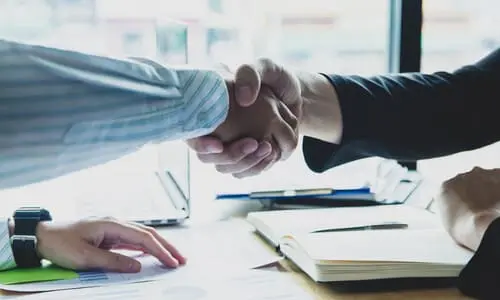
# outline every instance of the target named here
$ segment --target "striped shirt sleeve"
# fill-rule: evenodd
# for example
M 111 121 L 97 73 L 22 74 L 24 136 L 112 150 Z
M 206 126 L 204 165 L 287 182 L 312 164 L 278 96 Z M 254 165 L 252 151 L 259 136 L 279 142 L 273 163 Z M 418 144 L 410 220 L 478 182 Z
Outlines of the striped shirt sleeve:
M 0 271 L 11 269 L 16 267 L 15 261 L 13 255 L 10 240 L 8 224 L 8 219 L 0 219 Z
M 215 72 L 210 70 L 186 69 L 167 67 L 146 59 L 135 59 L 125 60 L 86 54 L 77 52 L 0 40 L 0 159 L 2 163 L 0 170 L 0 188 L 14 187 L 53 178 L 112 160 L 134 151 L 148 143 L 191 138 L 210 133 L 225 120 L 228 111 L 229 99 L 225 81 Z

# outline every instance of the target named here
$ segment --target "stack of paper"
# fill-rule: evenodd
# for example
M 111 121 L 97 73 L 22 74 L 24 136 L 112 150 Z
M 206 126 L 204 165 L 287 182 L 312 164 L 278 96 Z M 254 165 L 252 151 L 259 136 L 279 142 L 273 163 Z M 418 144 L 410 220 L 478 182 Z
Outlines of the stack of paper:
M 363 280 L 393 278 L 442 277 L 456 277 L 472 256 L 472 252 L 455 244 L 446 232 L 438 229 L 432 230 L 373 230 L 319 233 L 306 235 L 286 236 L 281 239 L 280 248 L 284 255 L 293 261 L 310 276 L 313 280 L 321 282 Z
M 283 255 L 295 263 L 314 280 L 320 282 L 420 277 L 456 277 L 474 253 L 457 245 L 444 230 L 438 216 L 423 209 L 402 205 L 374 207 L 359 207 L 250 213 L 247 220 L 253 225 L 259 233 L 280 249 Z
M 287 274 L 275 271 L 262 271 L 250 270 L 227 274 L 214 270 L 210 270 L 218 276 L 193 276 L 184 280 L 166 280 L 128 285 L 120 285 L 103 288 L 104 287 L 61 291 L 38 294 L 22 297 L 23 300 L 57 300 L 61 299 L 84 300 L 90 299 L 95 300 L 131 300 L 154 299 L 183 300 L 214 300 L 227 299 L 250 300 L 280 299 L 285 300 L 313 300 L 312 295 L 296 285 L 295 281 Z

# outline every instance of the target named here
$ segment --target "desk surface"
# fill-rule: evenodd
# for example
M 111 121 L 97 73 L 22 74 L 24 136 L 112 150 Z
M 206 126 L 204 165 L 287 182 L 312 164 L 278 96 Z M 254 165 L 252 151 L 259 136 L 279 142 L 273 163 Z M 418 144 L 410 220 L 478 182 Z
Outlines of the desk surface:
M 342 286 L 331 284 L 319 284 L 314 282 L 290 262 L 283 259 L 280 263 L 281 269 L 285 272 L 292 273 L 297 283 L 309 291 L 319 300 L 361 300 L 382 299 L 386 300 L 395 299 L 403 299 L 407 300 L 418 299 L 470 299 L 463 296 L 454 288 L 426 288 L 418 287 L 412 283 L 392 283 L 360 284 L 355 288 Z M 231 220 L 233 221 L 224 222 L 228 229 L 228 234 L 233 234 L 241 236 L 241 234 L 248 235 L 258 247 L 267 247 L 270 251 L 274 251 L 268 245 L 253 232 L 250 226 L 240 227 L 242 226 L 233 226 L 232 222 L 243 222 L 240 220 Z M 175 231 L 166 230 L 161 232 L 170 237 L 175 237 Z M 4 296 L 15 296 L 15 294 L 2 292 L 0 290 L 0 299 Z M 238 231 L 233 229 L 238 227 Z M 364 290 L 359 290 L 360 286 Z

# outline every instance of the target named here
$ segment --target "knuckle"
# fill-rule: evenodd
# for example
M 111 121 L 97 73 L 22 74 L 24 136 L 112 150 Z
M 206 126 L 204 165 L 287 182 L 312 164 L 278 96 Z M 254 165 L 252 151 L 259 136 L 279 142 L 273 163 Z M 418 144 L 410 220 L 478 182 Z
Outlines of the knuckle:
M 117 220 L 117 219 L 111 216 L 104 216 L 106 217 L 102 217 L 101 220 L 103 221 L 112 222 L 116 222 Z
M 258 63 L 265 69 L 269 69 L 273 68 L 275 64 L 274 63 L 270 58 L 264 57 L 262 57 L 258 59 Z
M 244 158 L 245 158 L 245 154 L 239 149 L 237 148 L 233 148 L 235 149 L 231 149 L 227 156 L 224 160 L 227 163 L 236 163 L 240 161 Z
M 240 65 L 237 70 L 237 74 L 240 74 L 245 75 L 251 72 L 254 73 L 254 70 L 252 66 L 246 63 L 245 63 L 241 65 Z
M 142 243 L 147 243 L 149 241 L 154 239 L 154 237 L 152 233 L 146 230 L 142 230 L 141 233 L 141 239 Z
M 111 262 L 112 265 L 116 265 L 118 266 L 125 262 L 126 262 L 127 258 L 121 255 L 115 254 L 113 254 Z

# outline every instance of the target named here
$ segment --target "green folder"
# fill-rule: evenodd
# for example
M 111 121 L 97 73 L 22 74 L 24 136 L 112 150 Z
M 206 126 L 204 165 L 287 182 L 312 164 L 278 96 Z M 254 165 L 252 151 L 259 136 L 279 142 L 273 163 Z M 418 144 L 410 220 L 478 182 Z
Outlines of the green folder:
M 36 268 L 30 268 L 22 269 L 18 268 L 4 271 L 0 271 L 0 284 L 6 285 L 27 283 L 34 282 L 61 280 L 74 279 L 80 277 L 75 271 L 59 267 L 49 262 L 43 262 L 42 267 Z

